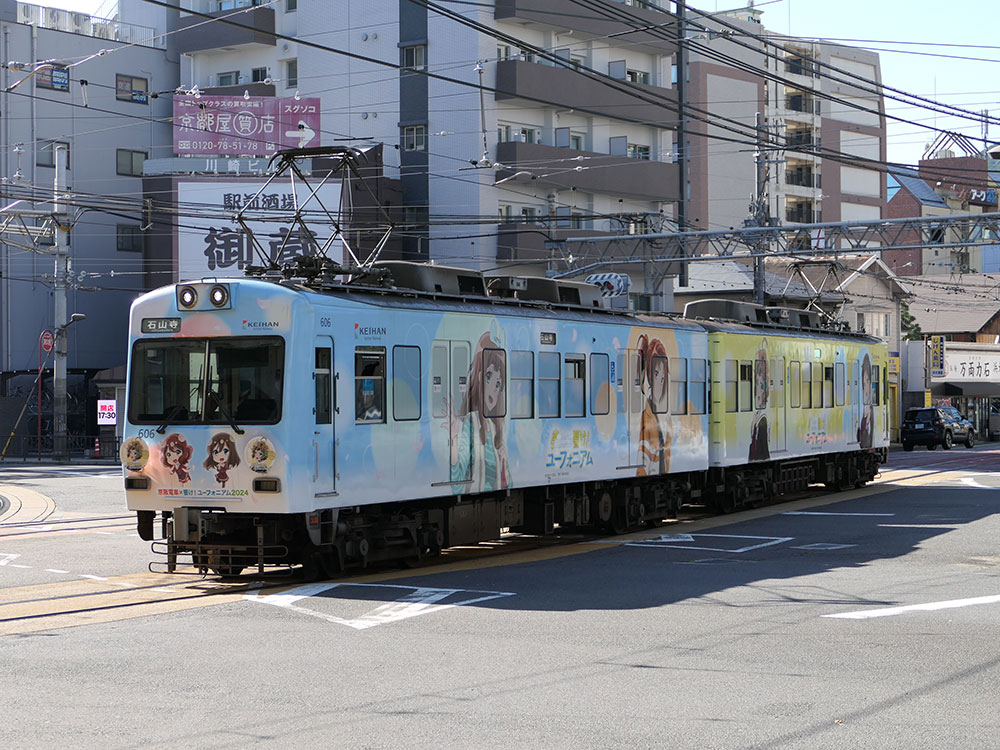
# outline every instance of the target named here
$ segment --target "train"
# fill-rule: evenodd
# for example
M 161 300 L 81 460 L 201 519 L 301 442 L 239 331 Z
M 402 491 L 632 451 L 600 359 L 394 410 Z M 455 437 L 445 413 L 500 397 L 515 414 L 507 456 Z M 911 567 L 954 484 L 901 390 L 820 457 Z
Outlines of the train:
M 615 308 L 594 284 L 527 276 L 505 276 L 424 263 L 387 261 L 350 275 L 274 273 L 176 283 L 142 295 L 131 305 L 125 425 L 121 453 L 127 507 L 137 515 L 138 531 L 158 555 L 151 568 L 173 573 L 193 569 L 223 576 L 301 566 L 308 577 L 331 576 L 378 561 L 416 562 L 449 547 L 499 538 L 503 530 L 544 535 L 563 528 L 618 533 L 658 525 L 689 504 L 723 513 L 754 506 L 817 483 L 839 491 L 869 483 L 887 458 L 889 427 L 886 343 L 869 335 L 831 327 L 815 312 L 717 300 L 688 303 L 683 314 L 637 312 Z

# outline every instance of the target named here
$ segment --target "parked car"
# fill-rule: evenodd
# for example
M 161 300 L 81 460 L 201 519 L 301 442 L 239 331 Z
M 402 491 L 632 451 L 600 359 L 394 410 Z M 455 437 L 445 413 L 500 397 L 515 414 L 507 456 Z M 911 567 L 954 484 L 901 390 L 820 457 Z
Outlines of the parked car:
M 977 436 L 975 426 L 954 407 L 942 406 L 940 407 L 910 408 L 906 411 L 901 428 L 901 440 L 904 450 L 911 451 L 915 445 L 925 445 L 931 451 L 939 445 L 948 450 L 957 442 L 963 442 L 969 449 L 975 445 Z

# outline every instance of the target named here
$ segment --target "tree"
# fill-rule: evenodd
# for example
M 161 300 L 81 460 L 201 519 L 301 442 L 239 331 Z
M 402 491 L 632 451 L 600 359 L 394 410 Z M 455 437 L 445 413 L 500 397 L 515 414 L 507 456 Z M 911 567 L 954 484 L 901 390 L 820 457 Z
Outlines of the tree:
M 914 317 L 909 311 L 909 307 L 906 300 L 900 301 L 901 315 L 901 326 L 904 340 L 913 341 L 919 341 L 923 340 L 923 334 L 919 325 Z

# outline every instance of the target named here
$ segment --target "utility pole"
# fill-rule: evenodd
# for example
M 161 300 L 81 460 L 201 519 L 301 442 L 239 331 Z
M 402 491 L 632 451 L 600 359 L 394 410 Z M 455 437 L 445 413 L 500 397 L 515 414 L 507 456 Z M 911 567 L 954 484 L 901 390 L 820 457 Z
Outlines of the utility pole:
M 767 188 L 768 168 L 765 148 L 766 132 L 763 115 L 758 111 L 756 118 L 757 148 L 755 153 L 756 175 L 756 191 L 751 206 L 750 217 L 743 223 L 748 227 L 767 227 L 770 222 Z M 756 244 L 754 259 L 754 302 L 763 305 L 765 301 L 765 258 L 769 242 L 762 236 Z
M 676 56 L 678 111 L 678 121 L 676 133 L 676 144 L 678 171 L 678 182 L 679 194 L 677 204 L 676 216 L 678 232 L 688 232 L 686 211 L 687 203 L 687 145 L 686 122 L 686 92 L 687 60 L 685 40 L 686 34 L 686 0 L 676 0 L 675 9 L 677 20 L 678 41 Z M 680 249 L 681 260 L 678 281 L 681 286 L 687 286 L 688 273 L 687 250 L 682 243 Z
M 54 402 L 53 453 L 56 459 L 68 458 L 67 433 L 67 353 L 66 328 L 68 324 L 67 313 L 67 291 L 69 256 L 69 220 L 65 203 L 67 150 L 65 145 L 57 143 L 54 147 L 55 178 L 54 183 L 54 217 L 55 221 L 53 254 L 55 259 L 54 278 L 54 316 L 55 350 L 53 387 Z

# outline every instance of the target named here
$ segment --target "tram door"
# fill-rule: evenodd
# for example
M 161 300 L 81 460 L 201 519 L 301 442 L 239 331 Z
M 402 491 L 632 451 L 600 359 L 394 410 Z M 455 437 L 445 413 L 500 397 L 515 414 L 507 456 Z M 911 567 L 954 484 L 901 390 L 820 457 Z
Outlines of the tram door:
M 314 424 L 313 451 L 315 464 L 312 478 L 315 496 L 319 497 L 335 495 L 336 461 L 336 449 L 334 427 L 335 382 L 333 376 L 333 339 L 328 336 L 316 336 L 315 341 L 313 377 L 315 396 L 313 412 L 314 416 Z
M 849 401 L 848 407 L 850 411 L 851 418 L 850 422 L 851 428 L 847 436 L 847 442 L 852 443 L 858 442 L 858 429 L 860 424 L 861 410 L 863 407 L 863 395 L 861 391 L 860 364 L 856 359 L 852 364 L 851 387 L 847 389 L 847 393 Z
M 624 389 L 623 400 L 625 407 L 625 414 L 628 427 L 628 452 L 624 466 L 619 468 L 637 468 L 643 465 L 639 453 L 639 447 L 641 440 L 641 424 L 642 414 L 645 407 L 645 400 L 642 390 L 642 360 L 638 350 L 626 350 L 625 357 Z
M 468 418 L 461 413 L 469 390 L 470 362 L 470 347 L 468 342 L 438 340 L 433 343 L 431 369 L 432 434 L 436 436 L 433 443 L 442 450 L 435 450 L 436 457 L 446 456 L 443 469 L 438 469 L 439 481 L 433 482 L 435 486 L 471 484 L 472 460 L 468 461 L 464 471 L 458 466 L 454 466 L 452 459 L 457 458 L 460 464 L 462 454 L 471 456 L 474 434 L 467 424 Z
M 771 362 L 770 383 L 770 402 L 772 423 L 777 427 L 771 433 L 770 438 L 772 451 L 778 452 L 786 450 L 786 419 L 785 358 L 773 358 Z

